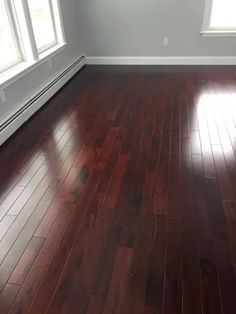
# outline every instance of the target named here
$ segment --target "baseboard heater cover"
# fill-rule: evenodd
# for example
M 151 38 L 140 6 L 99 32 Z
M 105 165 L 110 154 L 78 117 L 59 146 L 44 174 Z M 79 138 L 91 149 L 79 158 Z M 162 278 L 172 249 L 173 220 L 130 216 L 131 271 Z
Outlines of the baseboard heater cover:
M 7 119 L 0 126 L 0 146 L 21 126 L 36 112 L 70 79 L 86 64 L 86 56 L 82 56 L 79 58 L 64 71 L 59 75 L 39 92 L 38 94 L 33 97 L 12 115 Z

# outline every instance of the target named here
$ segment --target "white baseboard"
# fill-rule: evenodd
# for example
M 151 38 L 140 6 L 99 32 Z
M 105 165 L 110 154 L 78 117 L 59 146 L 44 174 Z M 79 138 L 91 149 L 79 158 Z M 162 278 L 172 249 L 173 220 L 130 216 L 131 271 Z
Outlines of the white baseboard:
M 124 56 L 120 57 L 114 56 L 115 57 L 105 56 L 99 57 L 93 56 L 89 56 L 91 57 L 87 57 L 87 64 L 94 65 L 236 65 L 236 56 L 224 56 L 226 57 L 218 56 L 195 56 L 191 57 L 187 56 L 175 57 L 176 56 L 170 57 L 140 57 Z
M 17 112 L 13 113 L 0 127 L 2 129 L 0 132 L 0 146 L 19 128 L 37 111 L 69 80 L 86 64 L 86 57 L 80 58 L 78 59 L 67 68 L 64 72 L 59 75 L 43 89 L 37 95 L 33 95 L 26 103 L 22 105 L 22 109 Z M 25 110 L 24 108 L 28 104 L 30 104 Z M 33 98 L 37 99 L 35 101 L 31 101 L 35 99 Z

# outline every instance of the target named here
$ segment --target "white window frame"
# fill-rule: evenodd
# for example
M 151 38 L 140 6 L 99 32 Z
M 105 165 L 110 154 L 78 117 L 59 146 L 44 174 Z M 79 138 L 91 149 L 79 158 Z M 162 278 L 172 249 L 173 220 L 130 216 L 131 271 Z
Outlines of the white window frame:
M 212 10 L 213 2 L 215 0 L 205 0 L 205 7 L 203 20 L 203 24 L 201 34 L 204 37 L 236 37 L 236 29 L 221 27 L 215 28 L 217 27 L 211 28 L 210 26 L 210 22 Z
M 52 19 L 53 32 L 55 37 L 55 41 L 54 41 L 49 44 L 45 45 L 39 49 L 38 48 L 38 53 L 40 54 L 53 47 L 58 44 L 58 34 L 61 30 L 55 22 L 55 1 L 53 0 L 47 0 L 49 4 L 50 10 L 51 15 Z M 27 0 L 27 5 L 28 3 L 31 0 Z M 35 31 L 32 28 L 33 32 Z M 31 17 L 30 18 L 31 20 Z
M 49 61 L 56 54 L 65 49 L 66 45 L 61 11 L 60 0 L 49 0 L 51 5 L 51 10 L 53 18 L 53 25 L 56 39 L 55 43 L 46 46 L 38 50 L 36 44 L 30 13 L 28 5 L 28 0 L 4 0 L 7 5 L 7 9 L 10 17 L 10 22 L 17 48 L 17 52 L 19 56 L 19 61 L 1 72 L 0 73 L 0 91 L 6 87 L 43 63 Z
M 8 20 L 12 35 L 16 51 L 17 56 L 17 60 L 11 64 L 10 64 L 7 66 L 2 68 L 2 70 L 0 67 L 0 75 L 9 69 L 23 61 L 23 54 L 21 48 L 21 44 L 19 40 L 19 31 L 16 24 L 15 20 L 12 6 L 12 2 L 5 0 L 3 0 L 6 10 L 8 16 Z

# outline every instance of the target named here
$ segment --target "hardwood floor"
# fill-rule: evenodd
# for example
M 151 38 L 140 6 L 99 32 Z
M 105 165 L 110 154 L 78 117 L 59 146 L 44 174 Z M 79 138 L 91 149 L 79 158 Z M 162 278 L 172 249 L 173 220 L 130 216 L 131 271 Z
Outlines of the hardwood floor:
M 0 313 L 21 313 L 132 314 L 236 314 L 236 72 L 236 68 L 124 67 L 103 67 L 87 66 L 0 150 Z

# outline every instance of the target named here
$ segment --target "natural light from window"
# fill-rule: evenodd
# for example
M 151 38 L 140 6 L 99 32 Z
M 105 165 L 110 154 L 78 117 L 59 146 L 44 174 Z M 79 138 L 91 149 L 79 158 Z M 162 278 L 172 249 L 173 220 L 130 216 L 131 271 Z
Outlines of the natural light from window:
M 39 51 L 41 52 L 50 47 L 56 44 L 56 35 L 52 12 L 50 0 L 28 0 L 31 17 L 32 21 L 36 44 Z
M 212 4 L 212 8 L 210 22 L 210 28 L 217 29 L 217 28 L 230 29 L 236 29 L 236 0 L 213 0 Z
M 17 52 L 17 48 L 14 39 L 9 18 L 5 4 L 5 0 L 0 0 L 0 73 L 4 70 L 10 67 L 19 62 L 19 56 Z
M 5 85 L 9 84 L 9 82 L 13 81 L 28 69 L 32 69 L 46 59 L 50 59 L 52 55 L 58 53 L 64 49 L 66 45 L 64 35 L 60 7 L 60 0 L 0 0 L 0 88 Z

